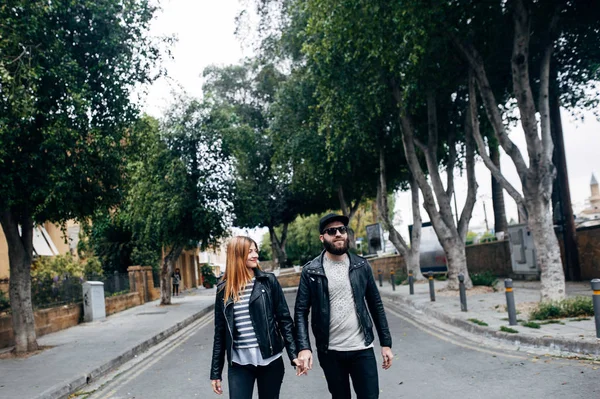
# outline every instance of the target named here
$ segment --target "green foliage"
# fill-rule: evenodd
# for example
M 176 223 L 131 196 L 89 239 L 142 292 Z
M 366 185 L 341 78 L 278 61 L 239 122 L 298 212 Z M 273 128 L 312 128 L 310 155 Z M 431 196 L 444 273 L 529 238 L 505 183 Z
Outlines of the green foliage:
M 508 333 L 518 333 L 518 330 L 516 330 L 512 328 L 504 326 L 501 326 L 499 330 Z
M 490 271 L 485 271 L 480 273 L 474 273 L 470 274 L 471 279 L 474 286 L 484 286 L 495 287 L 496 283 L 498 282 L 498 278 Z
M 190 98 L 180 97 L 168 110 L 162 126 L 147 116 L 130 135 L 130 151 L 135 154 L 127 166 L 129 181 L 123 205 L 120 210 L 123 225 L 122 232 L 127 234 L 121 242 L 133 243 L 130 250 L 131 261 L 142 261 L 155 264 L 161 247 L 168 249 L 196 246 L 200 242 L 203 247 L 215 244 L 226 234 L 231 206 L 229 160 L 223 151 L 221 133 L 229 126 L 227 116 L 212 110 L 206 104 Z
M 495 235 L 490 232 L 486 232 L 480 237 L 479 242 L 482 243 L 492 242 L 497 241 L 497 239 Z
M 571 317 L 580 317 L 593 316 L 594 312 L 592 298 L 588 297 L 577 297 L 573 298 L 568 298 L 562 301 L 542 302 L 535 309 L 530 312 L 530 320 L 540 320 L 555 319 Z
M 526 322 L 520 323 L 525 327 L 536 329 L 540 329 L 541 327 L 542 326 L 538 323 L 531 321 Z
M 465 245 L 471 245 L 474 243 L 477 236 L 477 233 L 470 231 L 468 231 L 466 236 Z
M 6 312 L 9 311 L 10 307 L 10 303 L 8 297 L 4 292 L 0 290 L 0 313 Z
M 17 219 L 30 217 L 36 222 L 52 221 L 59 222 L 91 215 L 98 206 L 115 204 L 119 199 L 119 184 L 123 175 L 123 149 L 120 143 L 126 127 L 136 116 L 136 106 L 131 102 L 134 86 L 151 82 L 163 53 L 160 49 L 161 43 L 148 35 L 148 28 L 156 9 L 146 1 L 120 2 L 116 0 L 82 1 L 58 0 L 53 2 L 12 0 L 0 8 L 0 159 L 12 162 L 0 162 L 0 208 L 9 211 Z
M 471 318 L 467 320 L 470 321 L 478 325 L 483 326 L 488 326 L 488 323 L 487 323 L 475 318 Z
M 214 286 L 217 282 L 217 278 L 214 274 L 212 269 L 209 264 L 202 264 L 201 269 L 200 267 L 201 274 L 203 277 L 204 284 L 209 286 L 210 287 Z
M 68 277 L 84 277 L 86 263 L 81 262 L 77 260 L 70 254 L 48 257 L 39 257 L 32 266 L 31 276 L 35 278 L 52 278 L 57 277 L 61 278 Z M 95 261 L 91 261 L 91 267 L 95 267 Z

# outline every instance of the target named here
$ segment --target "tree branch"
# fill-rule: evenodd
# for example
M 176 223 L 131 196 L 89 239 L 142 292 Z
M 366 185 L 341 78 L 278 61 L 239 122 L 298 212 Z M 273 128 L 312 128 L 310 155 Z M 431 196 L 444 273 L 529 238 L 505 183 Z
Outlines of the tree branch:
M 458 225 L 458 233 L 462 240 L 462 242 L 465 242 L 469 223 L 476 200 L 476 194 L 478 187 L 475 174 L 475 163 L 474 159 L 475 155 L 472 128 L 473 119 L 471 116 L 470 108 L 468 108 L 466 114 L 465 150 L 466 166 L 468 189 L 466 201 L 462 211 Z
M 454 131 L 452 130 L 449 135 L 448 140 L 449 152 L 447 168 L 447 185 L 446 194 L 449 199 L 451 198 L 454 192 L 454 176 L 453 174 L 457 157 L 456 144 L 456 136 Z
M 511 62 L 514 95 L 515 95 L 520 113 L 520 120 L 525 135 L 530 167 L 539 168 L 541 161 L 541 151 L 542 147 L 538 133 L 535 104 L 531 87 L 529 72 L 529 57 L 530 23 L 529 12 L 525 7 L 522 0 L 515 0 L 513 12 L 514 29 L 513 52 Z
M 521 180 L 525 182 L 528 168 L 518 147 L 510 140 L 504 126 L 497 102 L 490 85 L 482 58 L 477 51 L 472 45 L 462 42 L 454 33 L 448 31 L 453 43 L 468 63 L 475 76 L 487 115 L 498 141 L 504 150 L 506 154 L 510 156 L 514 163 Z
M 476 142 L 479 153 L 488 169 L 500 184 L 516 202 L 519 208 L 519 211 L 525 219 L 525 205 L 523 196 L 518 192 L 514 186 L 508 182 L 499 169 L 493 162 L 487 152 L 486 146 L 480 131 L 477 110 L 477 101 L 475 87 L 474 77 L 472 72 L 469 73 L 469 106 L 470 104 L 469 114 L 471 118 L 471 131 Z

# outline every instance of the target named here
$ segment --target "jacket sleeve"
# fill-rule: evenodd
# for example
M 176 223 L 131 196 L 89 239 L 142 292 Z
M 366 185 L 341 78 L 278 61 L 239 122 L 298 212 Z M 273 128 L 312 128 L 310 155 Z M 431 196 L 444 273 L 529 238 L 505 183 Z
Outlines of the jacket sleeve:
M 296 327 L 296 344 L 298 352 L 305 350 L 312 350 L 310 342 L 308 326 L 308 316 L 311 305 L 311 300 L 310 289 L 308 279 L 308 274 L 305 269 L 303 269 L 300 280 L 295 303 L 294 315 Z
M 211 380 L 222 380 L 222 372 L 224 365 L 226 349 L 226 334 L 227 332 L 225 316 L 223 310 L 224 306 L 223 301 L 223 297 L 217 293 L 215 301 L 214 312 L 214 334 L 212 358 L 210 377 Z
M 293 360 L 297 358 L 297 354 L 294 330 L 294 324 L 282 288 L 275 276 L 271 277 L 271 289 L 275 316 L 280 333 L 282 337 L 291 363 L 294 366 Z
M 372 268 L 367 261 L 368 268 L 365 269 L 367 274 L 367 284 L 365 296 L 369 310 L 379 337 L 380 345 L 383 347 L 392 347 L 392 340 L 384 308 L 373 274 Z

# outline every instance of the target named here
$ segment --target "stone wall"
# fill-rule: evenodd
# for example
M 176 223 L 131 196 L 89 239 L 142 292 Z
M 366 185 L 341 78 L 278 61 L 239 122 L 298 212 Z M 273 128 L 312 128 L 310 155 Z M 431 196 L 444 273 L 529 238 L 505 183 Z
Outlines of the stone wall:
M 301 273 L 284 273 L 286 274 L 281 274 L 278 276 L 278 280 L 282 288 L 297 287 L 298 287 Z
M 404 260 L 401 255 L 387 255 L 380 257 L 367 259 L 372 268 L 375 278 L 378 279 L 379 271 L 383 272 L 383 277 L 384 281 L 389 281 L 390 277 L 390 272 L 393 268 L 396 274 L 400 273 L 406 273 L 406 268 Z
M 510 249 L 507 241 L 496 242 L 472 245 L 466 247 L 467 265 L 470 273 L 482 272 L 488 270 L 499 276 L 508 276 L 511 272 Z M 399 271 L 404 274 L 407 273 L 405 262 L 401 255 L 389 255 L 381 257 L 368 259 L 374 273 L 376 280 L 380 269 L 382 271 L 384 280 L 389 280 L 390 276 L 390 270 L 394 269 L 397 275 Z
M 39 310 L 34 312 L 34 316 L 36 329 L 36 333 L 38 337 L 54 332 L 62 330 L 79 324 L 83 317 L 83 310 L 81 304 L 73 304 L 54 308 Z M 10 315 L 0 316 L 0 348 L 8 347 L 14 344 L 12 326 L 12 320 Z
M 600 226 L 594 226 L 592 227 L 582 228 L 577 231 L 577 236 L 581 274 L 582 280 L 590 280 L 596 278 L 600 278 Z
M 143 304 L 142 300 L 141 295 L 137 292 L 121 295 L 105 298 L 106 316 Z
M 466 247 L 467 265 L 469 273 L 480 273 L 484 271 L 489 271 L 499 277 L 509 277 L 512 271 L 510 248 L 508 241 L 497 241 L 488 243 L 470 245 Z

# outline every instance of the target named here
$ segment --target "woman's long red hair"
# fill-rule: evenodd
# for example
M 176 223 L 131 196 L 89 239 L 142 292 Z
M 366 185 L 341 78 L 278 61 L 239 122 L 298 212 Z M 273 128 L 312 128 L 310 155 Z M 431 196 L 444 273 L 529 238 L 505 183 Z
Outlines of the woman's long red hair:
M 240 292 L 253 277 L 254 274 L 252 270 L 246 266 L 248 255 L 253 244 L 258 251 L 258 246 L 254 240 L 245 236 L 234 236 L 227 245 L 226 267 L 223 278 L 225 282 L 224 302 L 226 303 L 230 297 L 236 302 L 240 300 Z

